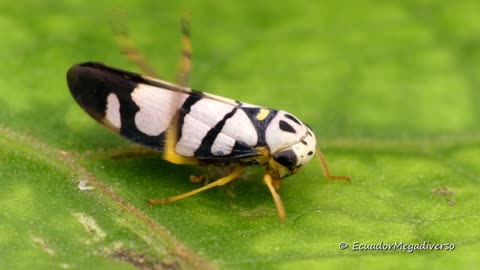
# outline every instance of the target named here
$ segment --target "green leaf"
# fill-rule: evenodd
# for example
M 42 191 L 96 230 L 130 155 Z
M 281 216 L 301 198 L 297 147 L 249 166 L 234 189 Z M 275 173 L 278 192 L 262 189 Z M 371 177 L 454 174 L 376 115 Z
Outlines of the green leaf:
M 453 3 L 432 0 L 392 2 L 366 1 L 324 1 L 314 4 L 309 1 L 215 1 L 110 1 L 102 3 L 72 0 L 59 3 L 31 1 L 0 3 L 0 60 L 0 210 L 0 269 L 211 269 L 249 269 L 352 268 L 383 269 L 400 267 L 446 269 L 477 269 L 480 262 L 480 203 L 478 193 L 480 185 L 480 101 L 478 72 L 480 65 L 480 23 L 478 2 L 464 0 Z M 193 66 L 191 84 L 193 88 L 251 103 L 287 110 L 312 126 L 334 175 L 350 175 L 353 184 L 325 180 L 320 164 L 315 160 L 301 172 L 284 180 L 280 192 L 287 214 L 286 224 L 278 224 L 275 206 L 267 189 L 262 183 L 262 168 L 253 168 L 230 185 L 207 191 L 175 203 L 148 208 L 147 199 L 170 197 L 200 187 L 189 181 L 189 175 L 218 175 L 217 170 L 170 164 L 155 156 L 113 157 L 118 150 L 132 145 L 98 125 L 83 112 L 70 96 L 64 75 L 72 64 L 92 60 L 125 69 L 140 71 L 120 54 L 108 24 L 112 19 L 126 22 L 132 38 L 164 78 L 174 78 L 180 43 L 179 19 L 186 10 L 192 14 Z M 408 250 L 409 244 L 454 244 L 455 250 Z M 387 246 L 395 243 L 407 244 L 406 250 L 354 250 L 361 245 Z M 338 247 L 343 241 L 350 246 L 343 251 Z M 127 12 L 129 17 L 122 17 L 115 9 Z

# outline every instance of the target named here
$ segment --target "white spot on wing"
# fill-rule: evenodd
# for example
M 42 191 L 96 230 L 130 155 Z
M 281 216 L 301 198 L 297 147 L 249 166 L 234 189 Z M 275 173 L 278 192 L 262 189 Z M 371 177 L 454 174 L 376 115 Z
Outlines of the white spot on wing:
M 182 128 L 182 136 L 176 146 L 176 153 L 183 156 L 190 157 L 194 156 L 194 152 L 199 148 L 203 139 L 207 134 L 209 130 L 213 128 L 218 122 L 222 120 L 224 116 L 233 110 L 234 106 L 221 102 L 207 98 L 204 98 L 195 103 L 191 108 L 190 112 L 185 116 Z
M 116 128 L 121 128 L 120 106 L 120 103 L 118 98 L 115 93 L 110 93 L 107 98 L 106 111 L 106 118 L 111 124 L 113 126 Z
M 211 128 L 212 127 L 208 126 L 187 114 L 184 119 L 184 122 L 182 128 L 182 136 L 176 145 L 175 152 L 179 155 L 187 157 L 191 157 L 194 156 L 194 152 L 198 149 L 201 144 L 202 140 Z
M 220 132 L 236 140 L 244 143 L 250 146 L 254 146 L 257 144 L 258 140 L 257 132 L 253 124 L 250 119 L 247 115 L 243 110 L 239 109 L 232 117 L 227 120 L 224 126 Z
M 131 94 L 133 100 L 140 109 L 135 116 L 135 123 L 137 128 L 142 132 L 150 136 L 157 136 L 164 132 L 168 127 L 174 115 L 181 106 L 187 97 L 187 95 L 185 94 L 165 89 L 151 86 L 143 84 L 139 84 L 137 88 Z
M 211 151 L 213 155 L 218 156 L 222 156 L 227 155 L 231 153 L 234 145 L 235 145 L 236 140 L 222 133 L 219 133 L 214 142 L 211 148 Z

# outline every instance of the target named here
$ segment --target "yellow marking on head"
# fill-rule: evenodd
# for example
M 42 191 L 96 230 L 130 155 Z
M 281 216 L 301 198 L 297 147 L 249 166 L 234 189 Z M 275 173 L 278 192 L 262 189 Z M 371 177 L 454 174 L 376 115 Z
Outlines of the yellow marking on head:
M 256 117 L 258 119 L 256 120 L 262 121 L 269 115 L 270 111 L 270 110 L 263 108 L 259 111 L 259 112 Z

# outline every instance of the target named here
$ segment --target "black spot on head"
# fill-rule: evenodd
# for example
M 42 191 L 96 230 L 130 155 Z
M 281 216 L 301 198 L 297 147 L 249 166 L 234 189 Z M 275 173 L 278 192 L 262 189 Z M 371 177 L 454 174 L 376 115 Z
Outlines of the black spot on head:
M 296 133 L 295 129 L 289 124 L 285 121 L 284 120 L 280 120 L 279 125 L 280 129 L 286 132 L 295 133 Z
M 280 164 L 284 166 L 290 170 L 294 170 L 296 166 L 297 161 L 297 157 L 295 153 L 291 150 L 284 150 L 286 151 L 281 151 L 273 155 L 274 160 Z
M 285 117 L 291 120 L 299 125 L 301 125 L 301 122 L 293 116 L 289 114 L 285 114 Z
M 313 155 L 313 153 L 314 152 L 310 151 L 308 153 L 309 156 Z
M 301 141 L 301 143 L 305 144 L 303 145 L 308 145 L 308 143 L 304 140 Z

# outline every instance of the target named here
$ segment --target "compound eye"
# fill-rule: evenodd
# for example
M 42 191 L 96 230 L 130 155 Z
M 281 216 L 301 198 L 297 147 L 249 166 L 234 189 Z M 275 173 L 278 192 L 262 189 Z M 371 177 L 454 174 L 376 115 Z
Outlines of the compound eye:
M 294 151 L 290 150 L 286 150 L 274 154 L 273 157 L 274 160 L 291 171 L 293 171 L 296 167 L 297 160 L 298 160 L 296 155 Z

